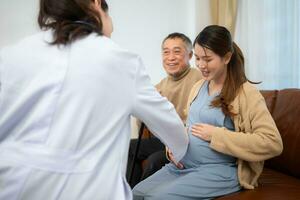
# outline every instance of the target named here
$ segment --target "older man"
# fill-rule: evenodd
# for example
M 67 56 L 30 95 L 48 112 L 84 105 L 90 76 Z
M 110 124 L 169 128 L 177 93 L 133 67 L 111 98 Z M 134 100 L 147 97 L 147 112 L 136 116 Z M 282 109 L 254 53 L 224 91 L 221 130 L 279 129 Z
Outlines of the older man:
M 189 93 L 194 83 L 195 83 L 202 78 L 199 71 L 193 68 L 191 68 L 189 62 L 193 54 L 191 40 L 185 35 L 181 33 L 171 33 L 162 41 L 162 54 L 163 66 L 168 76 L 161 80 L 156 86 L 157 90 L 171 102 L 172 102 L 183 122 L 185 122 L 187 115 L 185 109 Z M 132 188 L 140 181 L 151 175 L 158 170 L 169 161 L 165 157 L 164 145 L 157 137 L 152 136 L 148 139 L 142 139 L 139 151 L 137 155 L 137 159 L 135 162 L 135 169 L 133 172 L 133 176 L 130 184 Z M 130 144 L 129 155 L 127 169 L 127 179 L 129 179 L 130 171 L 133 161 L 134 154 L 137 142 L 137 139 L 133 139 Z M 147 162 L 142 171 L 141 161 L 147 159 Z

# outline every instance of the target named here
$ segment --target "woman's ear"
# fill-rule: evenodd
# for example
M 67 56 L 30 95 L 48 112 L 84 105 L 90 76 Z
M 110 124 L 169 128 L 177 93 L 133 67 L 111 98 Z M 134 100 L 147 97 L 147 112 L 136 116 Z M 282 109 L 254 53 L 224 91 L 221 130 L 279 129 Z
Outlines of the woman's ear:
M 94 6 L 101 7 L 101 0 L 92 0 L 92 2 L 96 5 Z
M 98 11 L 99 9 L 99 1 L 97 0 L 91 0 L 90 5 L 92 8 Z
M 101 6 L 102 2 L 101 0 L 92 0 L 91 3 L 94 8 L 100 12 L 104 12 Z
M 105 16 L 105 12 L 102 8 L 101 6 L 102 2 L 101 0 L 93 0 L 91 1 L 92 5 L 95 9 L 96 10 L 99 12 L 101 18 L 103 18 Z
M 230 61 L 232 56 L 232 52 L 227 52 L 224 57 L 225 62 L 226 66 Z

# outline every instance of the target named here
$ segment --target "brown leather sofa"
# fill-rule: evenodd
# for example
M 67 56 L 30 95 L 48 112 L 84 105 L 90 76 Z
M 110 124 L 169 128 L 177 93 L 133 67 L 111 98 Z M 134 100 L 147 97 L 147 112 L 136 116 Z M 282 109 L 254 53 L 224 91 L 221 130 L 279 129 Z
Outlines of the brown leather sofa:
M 253 190 L 245 190 L 229 195 L 217 198 L 219 200 L 300 200 L 300 89 L 286 89 L 282 90 L 261 91 L 266 101 L 269 110 L 273 117 L 282 137 L 284 148 L 283 153 L 279 156 L 266 161 L 264 170 L 259 180 L 259 187 Z
M 266 161 L 263 172 L 259 179 L 259 186 L 253 190 L 243 190 L 239 192 L 221 197 L 217 198 L 217 200 L 300 200 L 300 89 L 285 89 L 283 90 L 261 91 L 266 101 L 267 106 L 277 126 L 282 137 L 284 149 L 282 154 L 279 156 Z M 148 132 L 144 130 L 144 135 L 150 136 Z

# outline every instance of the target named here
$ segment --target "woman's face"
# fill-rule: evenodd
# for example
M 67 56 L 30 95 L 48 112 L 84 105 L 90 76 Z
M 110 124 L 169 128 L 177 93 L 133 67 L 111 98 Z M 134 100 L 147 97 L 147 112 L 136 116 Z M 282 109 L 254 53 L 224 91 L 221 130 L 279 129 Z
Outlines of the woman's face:
M 231 57 L 231 53 L 227 54 L 223 57 L 221 57 L 213 52 L 212 50 L 205 48 L 204 48 L 197 44 L 195 44 L 194 52 L 195 58 L 195 63 L 197 67 L 201 72 L 204 79 L 209 81 L 220 82 L 224 82 L 227 74 L 227 65 L 229 62 Z

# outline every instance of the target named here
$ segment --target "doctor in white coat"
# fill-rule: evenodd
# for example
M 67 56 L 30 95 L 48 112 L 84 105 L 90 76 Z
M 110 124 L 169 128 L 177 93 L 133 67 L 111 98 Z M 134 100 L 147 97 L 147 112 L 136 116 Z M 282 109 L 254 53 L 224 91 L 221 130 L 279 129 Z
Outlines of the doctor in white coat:
M 130 134 L 130 115 L 135 116 L 145 122 L 150 129 L 169 147 L 178 161 L 184 156 L 188 143 L 188 139 L 181 121 L 171 104 L 157 93 L 155 88 L 151 84 L 141 60 L 138 56 L 119 47 L 109 37 L 112 31 L 112 25 L 106 2 L 98 0 L 40 0 L 39 24 L 43 31 L 37 34 L 24 39 L 13 46 L 2 49 L 0 55 L 0 200 L 24 200 L 51 200 L 55 199 L 66 200 L 120 200 L 132 198 L 130 187 L 126 182 L 125 172 Z

